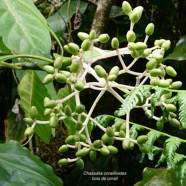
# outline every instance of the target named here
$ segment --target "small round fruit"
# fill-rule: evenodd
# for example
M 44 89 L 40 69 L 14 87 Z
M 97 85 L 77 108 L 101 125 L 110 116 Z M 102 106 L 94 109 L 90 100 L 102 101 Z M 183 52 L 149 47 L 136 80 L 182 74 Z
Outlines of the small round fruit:
M 78 159 L 80 160 L 77 160 L 75 164 L 76 164 L 76 166 L 80 169 L 84 169 L 84 161 L 82 159 Z
M 146 28 L 145 31 L 146 34 L 148 35 L 152 35 L 154 31 L 154 24 L 153 23 L 149 23 Z
M 34 129 L 32 127 L 28 127 L 28 129 L 27 127 L 24 133 L 25 136 L 28 137 L 32 136 L 34 133 Z
M 104 68 L 100 65 L 96 65 L 94 68 L 95 71 L 98 76 L 102 78 L 106 76 L 107 73 L 106 72 Z
M 128 15 L 132 12 L 132 8 L 130 4 L 126 1 L 123 1 L 122 5 L 122 9 L 125 14 Z
M 106 129 L 106 133 L 108 136 L 109 137 L 113 137 L 114 135 L 114 131 L 112 127 L 107 127 Z
M 111 44 L 112 48 L 116 49 L 119 48 L 119 40 L 115 37 L 114 37 L 111 42 Z
M 102 147 L 100 150 L 100 152 L 103 156 L 107 156 L 110 155 L 110 152 L 108 148 L 106 147 Z
M 102 141 L 100 140 L 95 140 L 93 143 L 93 147 L 98 149 L 99 148 L 102 146 Z
M 54 64 L 54 68 L 59 69 L 62 67 L 62 58 L 63 57 L 59 56 L 55 59 Z
M 77 34 L 79 38 L 83 41 L 87 39 L 89 39 L 89 34 L 82 32 L 80 32 Z
M 118 149 L 114 146 L 111 145 L 107 146 L 107 147 L 111 154 L 117 154 L 118 153 Z
M 34 106 L 32 106 L 30 110 L 30 115 L 32 119 L 35 119 L 38 115 L 38 111 L 36 107 Z
M 59 149 L 58 151 L 61 153 L 67 152 L 69 148 L 68 147 L 67 145 L 62 145 Z
M 139 145 L 143 144 L 148 141 L 148 136 L 146 135 L 140 135 L 142 136 L 138 136 L 137 141 L 137 142 Z
M 108 41 L 110 38 L 108 34 L 101 34 L 98 38 L 101 43 L 105 43 L 108 42 Z
M 91 160 L 91 161 L 95 161 L 95 160 L 97 156 L 97 151 L 92 150 L 89 152 L 89 156 Z
M 68 164 L 69 163 L 67 159 L 65 158 L 61 159 L 58 161 L 59 166 L 64 166 Z
M 168 65 L 165 69 L 167 74 L 173 77 L 174 77 L 178 74 L 177 73 L 173 67 L 169 66 Z
M 57 116 L 53 115 L 50 119 L 49 121 L 50 127 L 55 128 L 56 128 L 59 122 L 59 118 Z
M 85 147 L 85 148 L 78 150 L 75 155 L 78 157 L 82 157 L 86 156 L 89 152 L 90 150 L 89 149 Z

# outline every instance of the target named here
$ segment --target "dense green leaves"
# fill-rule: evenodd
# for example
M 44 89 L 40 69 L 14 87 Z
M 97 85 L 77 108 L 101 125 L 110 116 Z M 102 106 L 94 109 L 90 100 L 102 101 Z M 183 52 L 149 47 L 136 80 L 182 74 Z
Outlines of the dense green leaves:
M 36 54 L 45 54 L 50 52 L 51 42 L 50 36 L 48 31 L 46 22 L 44 18 L 35 6 L 32 0 L 2 0 L 0 8 L 0 36 L 2 36 L 4 44 L 14 53 L 19 54 L 19 53 Z
M 14 186 L 18 186 L 22 185 L 27 186 L 47 185 L 54 186 L 62 186 L 63 184 L 61 180 L 54 173 L 51 167 L 43 163 L 38 157 L 31 154 L 29 150 L 23 147 L 16 142 L 14 141 L 10 141 L 9 143 L 1 144 L 0 147 L 1 151 L 0 152 L 0 185 Z
M 50 97 L 45 87 L 42 83 L 40 79 L 38 77 L 36 71 L 30 71 L 27 71 L 25 75 L 22 79 L 18 87 L 18 92 L 20 96 L 21 100 L 21 106 L 27 117 L 31 116 L 30 115 L 30 110 L 31 106 L 36 106 L 37 109 L 39 113 L 37 119 L 42 120 L 48 120 L 48 117 L 44 116 L 44 107 L 43 103 L 44 97 Z M 49 143 L 51 132 L 49 125 L 36 125 L 35 130 L 35 131 L 45 143 Z

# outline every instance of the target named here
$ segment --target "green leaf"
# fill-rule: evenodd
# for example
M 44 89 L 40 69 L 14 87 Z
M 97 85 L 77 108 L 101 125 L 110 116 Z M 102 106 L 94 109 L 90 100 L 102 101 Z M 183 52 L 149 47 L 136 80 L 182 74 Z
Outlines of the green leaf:
M 52 30 L 57 34 L 61 36 L 65 30 L 68 22 L 75 13 L 76 13 L 77 1 L 72 1 L 71 0 L 69 10 L 68 7 L 68 2 L 65 2 L 57 12 L 47 19 L 47 21 Z M 81 0 L 80 5 L 80 13 L 84 13 L 85 9 L 86 10 L 88 3 L 82 2 Z
M 163 59 L 166 60 L 174 60 L 179 61 L 186 60 L 186 35 L 184 35 L 184 36 L 180 38 L 180 39 L 176 45 L 172 53 L 165 58 Z
M 118 108 L 120 109 L 115 112 L 115 114 L 118 116 L 122 116 L 130 112 L 131 108 L 132 109 L 140 103 L 142 103 L 147 96 L 151 94 L 150 91 L 150 86 L 148 85 L 142 85 L 144 86 L 140 86 L 131 91 L 128 95 L 124 101 L 124 103 L 122 103 L 121 108 Z
M 0 52 L 4 53 L 5 54 L 11 54 L 11 51 L 5 46 L 3 42 L 2 37 L 0 37 Z
M 0 18 L 1 16 L 0 23 L 1 27 L 0 28 L 0 36 L 2 36 L 4 44 L 12 51 L 17 54 L 21 53 L 32 54 L 46 54 L 50 52 L 51 40 L 49 32 L 47 28 L 46 20 L 35 6 L 32 0 L 1 0 L 0 13 Z
M 0 144 L 0 150 L 1 148 L 0 155 L 0 185 L 13 186 L 18 186 L 22 185 L 27 186 L 47 185 L 54 186 L 63 186 L 63 184 L 60 178 L 55 175 L 52 169 L 49 165 L 43 163 L 38 157 L 31 154 L 30 151 L 15 141 L 11 141 L 9 142 L 4 144 Z
M 95 119 L 98 123 L 104 127 L 107 127 L 110 121 L 114 120 L 116 118 L 114 116 L 108 115 L 100 115 L 95 118 Z
M 170 185 L 174 186 L 178 185 L 179 186 L 181 185 L 180 180 L 180 174 L 179 169 L 173 169 L 169 171 L 168 172 L 166 168 L 148 168 L 148 167 L 144 169 L 143 174 L 143 179 L 139 182 L 134 185 L 135 186 L 166 186 Z M 186 179 L 183 180 L 183 185 L 186 185 Z
M 177 96 L 179 107 L 179 119 L 181 123 L 183 128 L 185 129 L 186 127 L 186 91 L 180 91 L 182 92 L 178 92 Z
M 45 87 L 41 81 L 38 77 L 36 71 L 29 70 L 28 72 L 27 70 L 25 75 L 20 82 L 18 86 L 18 92 L 21 99 L 21 107 L 25 113 L 27 117 L 30 116 L 30 110 L 31 106 L 36 106 L 37 109 L 39 113 L 37 120 L 49 120 L 49 118 L 45 116 L 44 115 L 44 106 L 43 101 L 45 97 L 50 97 Z M 35 131 L 39 136 L 45 143 L 49 143 L 51 134 L 51 129 L 49 125 L 41 125 L 37 124 L 35 128 Z

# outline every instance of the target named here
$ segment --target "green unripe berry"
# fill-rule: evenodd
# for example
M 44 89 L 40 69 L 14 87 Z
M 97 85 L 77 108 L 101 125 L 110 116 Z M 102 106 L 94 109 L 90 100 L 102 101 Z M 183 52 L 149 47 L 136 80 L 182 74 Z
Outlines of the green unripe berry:
M 55 77 L 56 80 L 60 83 L 65 83 L 67 79 L 67 78 L 64 74 L 60 73 L 57 73 Z
M 84 84 L 82 80 L 77 80 L 76 84 L 75 85 L 75 89 L 79 91 L 82 91 L 84 88 Z
M 175 105 L 171 104 L 167 104 L 166 106 L 166 110 L 170 112 L 176 112 L 177 109 Z
M 126 150 L 130 149 L 131 145 L 131 143 L 129 139 L 124 139 L 122 142 L 122 146 L 124 150 Z
M 109 137 L 113 137 L 114 135 L 114 131 L 112 127 L 107 127 L 106 129 L 106 133 L 108 136 Z
M 45 101 L 44 99 L 44 107 L 49 108 L 55 108 L 53 107 L 57 106 L 57 102 L 54 100 L 50 100 L 46 99 L 49 101 Z
M 132 42 L 130 42 L 130 44 L 129 42 L 127 46 L 129 50 L 134 51 L 135 51 L 137 47 L 136 43 Z
M 107 78 L 108 81 L 116 81 L 114 80 L 118 77 L 115 75 L 109 75 Z
M 43 82 L 42 80 L 43 84 L 47 84 L 53 81 L 54 80 L 54 76 L 51 74 L 47 74 L 43 80 Z
M 69 148 L 68 147 L 67 145 L 62 145 L 59 149 L 58 151 L 61 153 L 67 152 Z
M 139 58 L 140 56 L 140 52 L 137 50 L 133 50 L 135 51 L 131 51 L 131 56 L 134 58 Z
M 55 70 L 53 66 L 47 65 L 46 64 L 43 68 L 47 73 L 52 74 L 53 74 Z
M 81 104 L 77 106 L 76 105 L 75 112 L 79 114 L 80 114 L 85 111 L 85 106 Z
M 165 41 L 165 39 L 161 39 L 159 40 L 155 40 L 154 45 L 156 46 L 160 46 L 160 48 Z
M 70 53 L 70 51 L 68 45 L 64 45 L 64 50 L 69 53 Z
M 59 166 L 64 166 L 68 164 L 69 163 L 67 159 L 65 158 L 61 159 L 58 161 Z
M 89 152 L 90 150 L 88 148 L 84 147 L 84 148 L 77 151 L 75 155 L 77 156 L 75 157 L 82 157 L 86 156 Z
M 131 20 L 131 22 L 135 24 L 136 23 L 140 20 L 141 16 L 142 16 L 143 8 L 142 6 L 137 6 L 139 7 L 134 8 L 132 12 L 129 16 L 130 20 Z
M 178 74 L 177 73 L 173 67 L 169 66 L 168 65 L 165 69 L 166 73 L 171 76 L 174 77 Z
M 52 110 L 51 108 L 46 108 L 44 111 L 44 115 L 47 116 L 49 116 L 51 114 Z
M 158 76 L 162 77 L 164 74 L 162 70 L 158 68 L 154 68 L 156 69 L 152 69 L 150 72 L 150 75 L 153 77 L 157 77 Z
M 136 39 L 136 34 L 133 32 L 135 31 L 129 30 L 126 35 L 126 38 L 128 42 L 134 42 Z
M 146 135 L 140 135 L 142 136 L 138 136 L 137 141 L 138 144 L 140 145 L 146 143 L 148 140 L 148 136 Z
M 79 38 L 83 41 L 87 39 L 89 39 L 89 34 L 82 32 L 80 32 L 77 34 Z
M 28 127 L 28 129 L 27 127 L 24 133 L 25 136 L 28 137 L 32 136 L 34 133 L 34 129 L 32 127 Z
M 118 131 L 119 131 L 122 124 L 121 122 L 117 122 L 113 125 L 115 126 L 115 130 Z
M 65 143 L 68 144 L 72 144 L 76 141 L 74 141 L 74 136 L 73 135 L 69 135 L 65 140 Z
M 35 119 L 38 115 L 38 111 L 36 107 L 34 106 L 32 106 L 30 110 L 30 115 L 32 119 Z
M 70 66 L 70 72 L 73 73 L 78 73 L 80 71 L 81 65 L 79 62 L 72 62 L 72 64 Z
M 59 70 L 59 74 L 60 73 L 64 75 L 68 78 L 71 76 L 71 73 L 67 71 L 61 70 Z
M 24 117 L 24 122 L 29 125 L 32 125 L 34 121 L 32 118 L 26 117 L 25 119 Z
M 71 43 L 68 44 L 68 48 L 69 52 L 73 55 L 78 55 L 79 53 L 79 46 L 76 44 L 71 42 Z
M 152 56 L 154 59 L 158 60 L 158 61 L 163 59 L 163 55 L 159 53 L 153 53 Z
M 104 147 L 103 146 L 100 150 L 100 153 L 104 156 L 109 156 L 110 154 L 110 152 L 108 148 Z
M 143 50 L 147 48 L 147 44 L 143 42 L 138 42 L 136 43 L 137 47 L 136 45 L 136 50 Z
M 171 118 L 177 118 L 177 114 L 176 114 L 172 112 L 169 113 L 169 114 Z
M 50 127 L 55 128 L 56 128 L 59 122 L 59 118 L 57 116 L 53 115 L 50 119 L 49 121 Z
M 108 34 L 101 34 L 98 38 L 101 43 L 105 43 L 108 42 L 108 41 L 110 38 Z
M 158 86 L 162 87 L 163 88 L 168 88 L 170 84 L 169 81 L 161 79 L 161 80 L 158 81 Z
M 154 24 L 153 23 L 149 23 L 146 28 L 145 31 L 146 35 L 152 35 L 154 31 Z
M 182 82 L 180 81 L 176 81 L 172 83 L 170 87 L 172 89 L 178 89 L 182 86 Z
M 156 128 L 160 131 L 162 131 L 164 126 L 164 123 L 160 121 L 157 121 L 156 124 Z
M 169 121 L 170 125 L 174 127 L 178 128 L 182 125 L 181 124 L 176 118 L 171 118 Z
M 153 58 L 151 59 L 147 62 L 146 67 L 147 70 L 151 70 L 155 68 L 156 68 L 157 64 L 157 61 Z
M 115 37 L 114 37 L 111 42 L 111 44 L 112 48 L 116 49 L 119 48 L 119 42 L 117 38 Z
M 150 85 L 157 86 L 159 81 L 159 79 L 157 78 L 151 78 L 150 81 Z
M 89 156 L 91 160 L 91 161 L 95 161 L 95 160 L 97 156 L 97 151 L 92 150 L 89 152 Z
M 79 131 L 81 130 L 83 125 L 82 122 L 77 122 L 75 126 L 75 128 L 78 132 Z
M 90 49 L 91 45 L 91 41 L 88 39 L 87 39 L 83 41 L 81 45 L 81 47 L 83 50 L 84 51 L 88 51 Z
M 96 39 L 97 35 L 96 37 L 96 31 L 95 30 L 91 30 L 89 34 L 89 39 L 92 40 Z
M 94 68 L 95 71 L 98 76 L 102 78 L 107 76 L 105 75 L 107 74 L 104 68 L 100 65 L 96 65 Z
M 69 78 L 69 81 L 74 84 L 75 83 L 77 82 L 77 77 L 76 76 L 72 74 Z
M 151 49 L 145 49 L 142 54 L 143 59 L 144 58 L 147 58 L 151 53 Z
M 114 75 L 118 76 L 119 74 L 119 67 L 117 66 L 115 66 L 110 70 L 109 75 Z
M 72 112 L 72 110 L 69 105 L 66 105 L 64 108 L 64 112 L 66 116 L 71 116 Z
M 132 12 L 132 10 L 131 6 L 127 1 L 123 1 L 122 5 L 122 9 L 125 14 L 128 15 Z
M 102 145 L 102 141 L 100 140 L 95 140 L 93 143 L 93 147 L 96 148 L 100 148 Z
M 126 131 L 126 123 L 122 123 L 121 128 L 120 126 L 120 130 Z
M 111 154 L 117 154 L 118 153 L 118 149 L 114 146 L 110 145 L 107 147 Z
M 122 130 L 120 130 L 119 133 L 119 137 L 124 138 L 126 137 L 126 135 L 124 131 Z
M 114 137 L 109 137 L 106 133 L 102 136 L 101 141 L 102 139 L 103 143 L 109 143 L 107 144 L 112 145 L 114 142 Z
M 162 49 L 163 47 L 166 52 L 170 47 L 171 43 L 171 41 L 170 40 L 166 40 L 162 45 Z
M 75 162 L 77 163 L 75 163 L 78 168 L 82 170 L 83 168 L 84 170 L 84 161 L 81 159 L 80 159 Z
M 80 135 L 78 134 L 74 134 L 74 139 L 76 142 L 80 141 Z
M 55 59 L 54 64 L 54 68 L 56 69 L 60 69 L 62 66 L 62 58 L 63 57 L 59 56 Z
M 80 134 L 80 141 L 85 142 L 86 142 L 87 139 L 85 135 L 84 134 Z
M 148 145 L 142 144 L 144 145 L 140 145 L 139 148 L 142 153 L 149 153 L 150 151 L 150 147 Z

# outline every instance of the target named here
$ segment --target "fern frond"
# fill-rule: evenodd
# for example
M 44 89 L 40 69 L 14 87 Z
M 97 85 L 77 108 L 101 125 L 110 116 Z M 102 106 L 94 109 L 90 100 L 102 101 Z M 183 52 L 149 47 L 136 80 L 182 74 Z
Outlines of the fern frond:
M 153 161 L 154 160 L 154 156 L 155 156 L 161 152 L 162 152 L 162 148 L 160 148 L 156 146 L 151 146 L 151 151 L 147 154 L 150 161 L 151 159 Z
M 180 168 L 180 173 L 181 183 L 183 186 L 183 181 L 186 177 L 186 162 L 185 160 L 183 164 L 182 164 Z
M 147 142 L 151 147 L 157 139 L 161 136 L 161 133 L 157 131 L 153 130 L 152 130 L 147 134 L 148 136 L 148 140 Z
M 180 145 L 182 141 L 179 138 L 175 137 L 170 137 L 172 138 L 168 138 L 165 142 L 165 155 L 167 158 L 166 157 L 168 168 L 169 169 L 171 169 L 175 167 L 175 163 L 174 159 L 175 157 L 175 153 L 178 148 Z
M 151 111 L 153 115 L 157 104 L 158 102 L 159 104 L 162 95 L 164 94 L 164 90 L 163 89 L 159 87 L 155 87 L 154 90 L 155 88 L 155 92 L 152 96 L 151 101 Z
M 165 162 L 166 161 L 166 157 L 164 153 L 163 151 L 157 163 L 156 167 L 158 167 L 160 164 Z
M 150 89 L 151 91 L 151 86 L 149 85 L 142 85 L 144 86 L 140 86 L 131 91 L 125 99 L 123 104 L 122 102 L 121 108 L 114 113 L 118 116 L 123 116 L 128 113 L 129 113 L 131 109 L 132 109 L 140 103 L 141 103 L 145 100 L 143 99 L 147 97 L 151 94 Z
M 138 131 L 140 131 L 144 130 L 144 128 L 138 125 L 134 125 L 130 128 L 132 135 L 131 133 L 131 137 L 132 139 L 136 139 L 138 135 Z
M 182 91 L 178 93 L 177 96 L 179 107 L 179 119 L 181 123 L 183 128 L 185 129 L 186 127 L 186 91 Z

